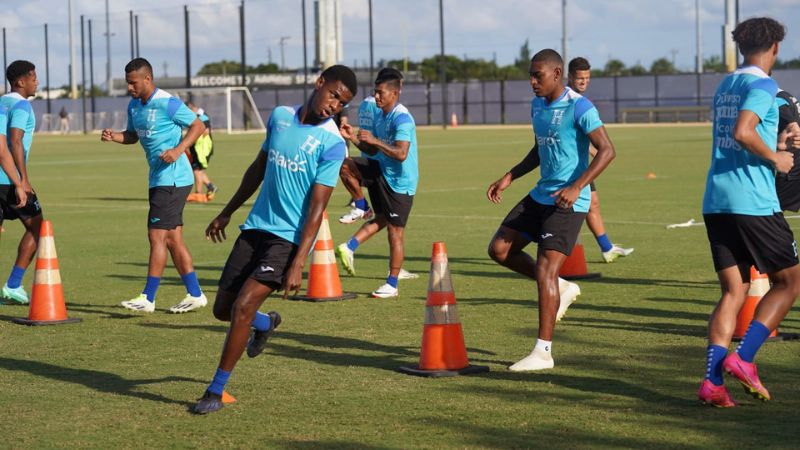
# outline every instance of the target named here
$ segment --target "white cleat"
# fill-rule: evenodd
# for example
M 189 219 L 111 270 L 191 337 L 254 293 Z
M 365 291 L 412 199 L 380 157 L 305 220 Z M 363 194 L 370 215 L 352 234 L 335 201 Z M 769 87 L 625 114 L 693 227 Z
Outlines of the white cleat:
M 126 301 L 121 302 L 122 306 L 129 310 L 140 312 L 145 312 L 150 313 L 154 312 L 155 308 L 155 303 L 148 300 L 146 294 L 140 294 L 139 296 L 133 299 Z
M 554 368 L 554 361 L 551 354 L 541 350 L 534 349 L 529 355 L 509 367 L 509 370 L 514 372 L 533 371 L 549 369 Z
M 354 266 L 354 252 L 350 250 L 346 243 L 343 243 L 335 248 L 335 253 L 339 258 L 345 271 L 352 276 L 356 274 Z
M 556 321 L 560 321 L 563 317 L 570 306 L 577 300 L 577 296 L 581 294 L 579 286 L 575 283 L 564 280 L 566 287 L 560 287 L 560 302 L 556 317 Z
M 371 208 L 364 210 L 357 208 L 353 208 L 349 213 L 344 215 L 339 218 L 339 222 L 345 224 L 350 224 L 355 222 L 360 219 L 369 220 L 373 217 L 374 214 Z
M 612 248 L 606 252 L 602 252 L 603 259 L 607 263 L 611 263 L 615 260 L 620 256 L 625 257 L 634 252 L 634 248 L 623 248 L 615 244 L 612 244 Z
M 168 309 L 172 313 L 184 313 L 207 306 L 207 298 L 202 292 L 201 295 L 197 297 L 194 297 L 189 294 L 180 302 Z
M 406 280 L 415 279 L 419 278 L 419 275 L 414 273 L 409 272 L 406 270 L 401 268 L 399 273 L 398 276 L 398 280 Z
M 377 298 L 391 298 L 399 296 L 399 292 L 398 288 L 393 287 L 387 283 L 386 283 L 380 287 L 375 291 L 371 293 L 372 297 Z

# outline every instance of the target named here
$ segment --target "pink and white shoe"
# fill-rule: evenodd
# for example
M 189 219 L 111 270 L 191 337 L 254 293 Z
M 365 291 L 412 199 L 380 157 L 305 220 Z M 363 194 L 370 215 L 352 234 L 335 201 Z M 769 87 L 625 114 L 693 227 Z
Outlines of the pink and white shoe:
M 723 363 L 723 369 L 728 373 L 738 379 L 746 391 L 755 398 L 764 401 L 770 400 L 770 394 L 760 381 L 755 363 L 749 363 L 741 359 L 738 354 L 734 352 L 727 356 Z
M 728 390 L 724 385 L 716 386 L 709 380 L 705 378 L 699 389 L 697 394 L 698 398 L 703 404 L 723 408 L 734 407 L 737 405 L 730 395 Z

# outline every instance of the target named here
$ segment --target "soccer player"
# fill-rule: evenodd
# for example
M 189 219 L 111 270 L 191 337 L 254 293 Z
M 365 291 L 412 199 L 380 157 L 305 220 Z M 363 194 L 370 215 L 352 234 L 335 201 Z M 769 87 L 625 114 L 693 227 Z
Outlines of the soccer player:
M 754 361 L 758 349 L 789 311 L 800 291 L 800 269 L 798 265 L 797 246 L 790 228 L 782 214 L 776 192 L 774 170 L 785 174 L 792 168 L 793 158 L 790 152 L 776 151 L 778 110 L 775 99 L 778 88 L 776 82 L 768 75 L 777 58 L 780 43 L 785 35 L 785 26 L 770 18 L 753 18 L 740 23 L 732 34 L 744 58 L 744 65 L 723 79 L 714 96 L 713 144 L 703 203 L 703 212 L 714 265 L 721 287 L 722 295 L 709 320 L 708 341 L 705 376 L 697 395 L 701 402 L 719 407 L 736 406 L 723 382 L 722 371 L 726 371 L 738 379 L 748 393 L 761 400 L 770 400 L 770 395 L 759 379 Z M 770 277 L 771 287 L 761 300 L 744 337 L 733 353 L 727 354 L 739 311 L 744 303 L 749 286 L 749 272 L 751 264 Z
M 347 224 L 353 223 L 360 219 L 367 220 L 371 220 L 374 215 L 374 211 L 369 206 L 369 204 L 365 197 L 361 184 L 358 178 L 352 175 L 344 164 L 340 176 L 342 184 L 351 196 L 351 202 L 353 207 L 349 213 L 344 215 L 339 218 L 340 223 Z M 360 103 L 358 114 L 358 120 L 359 128 L 370 132 L 374 135 L 374 123 L 382 114 L 381 110 L 376 104 L 374 96 L 368 96 Z M 361 151 L 361 157 L 368 159 L 376 159 L 377 155 Z
M 154 312 L 156 295 L 169 253 L 187 289 L 187 296 L 168 311 L 175 313 L 183 313 L 206 306 L 207 300 L 201 289 L 193 266 L 192 257 L 183 239 L 183 211 L 187 197 L 192 188 L 193 180 L 191 167 L 184 152 L 203 132 L 204 126 L 195 113 L 185 106 L 181 100 L 154 86 L 152 67 L 145 58 L 134 58 L 125 67 L 127 89 L 132 98 L 129 103 L 127 130 L 120 132 L 104 129 L 100 138 L 104 142 L 114 142 L 128 145 L 140 142 L 149 165 L 149 193 L 148 236 L 150 244 L 150 254 L 146 284 L 141 294 L 133 299 L 122 302 L 122 306 L 133 311 Z M 185 136 L 181 139 L 181 128 L 189 128 Z
M 213 200 L 218 190 L 217 186 L 212 183 L 206 172 L 210 159 L 213 154 L 213 142 L 211 134 L 211 130 L 210 119 L 201 108 L 199 108 L 190 101 L 185 104 L 195 113 L 204 125 L 204 129 L 203 133 L 189 149 L 189 156 L 194 178 L 194 186 L 195 192 L 188 196 L 187 201 L 192 202 L 205 202 Z M 202 193 L 202 186 L 206 186 L 206 194 Z
M 24 189 L 13 159 L 8 149 L 7 140 L 7 107 L 0 105 L 0 167 L 5 175 L 9 178 L 14 187 L 17 202 L 14 206 L 18 208 L 23 208 L 27 202 L 27 194 Z M 0 225 L 2 224 L 3 214 L 3 210 L 0 206 Z
M 778 149 L 792 151 L 794 163 L 791 170 L 786 174 L 776 173 L 776 189 L 781 209 L 797 212 L 800 208 L 800 148 L 786 143 L 786 134 L 800 129 L 800 104 L 796 98 L 785 90 L 778 90 L 776 97 L 776 104 L 779 109 L 778 131 L 781 135 L 778 140 Z
M 531 86 L 535 95 L 531 104 L 532 121 L 536 143 L 524 159 L 501 178 L 490 185 L 486 195 L 491 202 L 499 203 L 502 199 L 502 192 L 517 178 L 531 171 L 541 162 L 541 177 L 536 185 L 509 213 L 490 242 L 488 251 L 491 258 L 503 266 L 537 281 L 539 304 L 539 324 L 538 339 L 532 352 L 526 357 L 508 368 L 513 371 L 527 371 L 547 369 L 555 367 L 551 353 L 554 323 L 581 292 L 579 287 L 558 277 L 560 269 L 576 242 L 579 231 L 589 209 L 590 199 L 589 185 L 607 166 L 615 156 L 615 150 L 599 117 L 598 111 L 590 101 L 562 83 L 563 60 L 555 50 L 546 49 L 534 54 L 529 69 Z M 522 250 L 533 240 L 538 243 L 536 260 Z M 597 149 L 596 157 L 589 163 L 589 143 Z
M 11 63 L 6 70 L 6 75 L 11 87 L 11 92 L 0 97 L 0 106 L 7 109 L 7 126 L 3 128 L 7 138 L 7 143 L 19 177 L 18 184 L 15 177 L 10 177 L 6 172 L 0 173 L 0 206 L 3 220 L 12 220 L 19 219 L 25 229 L 17 249 L 17 258 L 9 276 L 0 293 L 5 300 L 20 304 L 28 304 L 29 298 L 22 285 L 23 275 L 33 259 L 37 249 L 40 229 L 43 218 L 42 211 L 39 201 L 30 183 L 26 166 L 30 151 L 35 129 L 35 116 L 31 104 L 27 99 L 35 95 L 39 83 L 34 64 L 28 61 L 18 60 Z M 23 205 L 18 186 L 24 189 L 26 200 Z
M 210 385 L 192 411 L 203 415 L 223 408 L 221 396 L 231 373 L 245 348 L 249 357 L 255 357 L 262 352 L 268 338 L 282 320 L 277 312 L 262 313 L 257 310 L 274 290 L 284 289 L 284 299 L 290 291 L 297 291 L 301 285 L 303 268 L 321 223 L 323 213 L 337 181 L 341 164 L 345 157 L 345 143 L 332 117 L 351 101 L 357 90 L 357 80 L 351 69 L 340 64 L 325 69 L 316 81 L 314 91 L 305 104 L 299 107 L 279 106 L 273 112 L 267 124 L 267 136 L 256 158 L 245 172 L 239 187 L 225 207 L 206 229 L 206 237 L 216 243 L 226 239 L 225 228 L 231 220 L 231 216 L 261 185 L 261 189 L 235 243 L 222 272 L 214 308 L 214 317 L 231 323 L 218 368 Z
M 591 199 L 589 210 L 586 217 L 586 223 L 593 234 L 600 248 L 603 259 L 606 263 L 611 263 L 620 256 L 624 257 L 629 255 L 635 250 L 632 248 L 624 248 L 618 245 L 612 243 L 606 232 L 603 219 L 600 210 L 600 204 L 598 195 L 596 189 L 595 182 L 590 183 Z M 588 61 L 582 57 L 577 57 L 570 61 L 568 67 L 568 85 L 571 89 L 579 94 L 584 95 L 589 86 L 591 75 L 591 67 Z M 590 152 L 593 157 L 596 153 L 596 150 L 590 146 Z
M 342 178 L 349 180 L 344 184 L 367 186 L 376 218 L 364 224 L 347 242 L 336 247 L 336 252 L 347 272 L 354 276 L 354 252 L 362 244 L 384 228 L 387 228 L 390 250 L 390 266 L 386 282 L 370 294 L 377 298 L 390 298 L 399 296 L 398 283 L 404 258 L 404 232 L 413 202 L 418 180 L 417 144 L 415 122 L 409 111 L 399 102 L 403 79 L 402 72 L 392 68 L 384 68 L 378 74 L 375 81 L 374 102 L 378 109 L 373 116 L 372 130 L 365 126 L 356 133 L 351 125 L 342 125 L 342 136 L 351 142 L 363 152 L 374 157 L 347 158 L 342 167 Z M 360 208 L 358 198 L 356 208 Z

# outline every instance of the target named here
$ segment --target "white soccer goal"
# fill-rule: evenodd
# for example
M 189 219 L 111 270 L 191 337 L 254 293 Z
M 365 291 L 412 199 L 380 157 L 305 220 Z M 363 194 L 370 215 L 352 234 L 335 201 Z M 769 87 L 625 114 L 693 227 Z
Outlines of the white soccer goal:
M 202 109 L 210 118 L 212 130 L 226 129 L 228 134 L 236 132 L 263 132 L 265 127 L 262 117 L 248 88 L 244 87 L 206 87 L 202 88 L 173 88 L 168 90 L 172 95 L 180 97 L 184 101 L 190 101 Z

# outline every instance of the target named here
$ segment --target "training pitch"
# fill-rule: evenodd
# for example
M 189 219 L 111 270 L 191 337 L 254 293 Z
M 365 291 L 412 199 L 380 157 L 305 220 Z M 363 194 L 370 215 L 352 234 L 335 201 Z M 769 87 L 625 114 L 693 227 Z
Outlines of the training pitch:
M 400 299 L 370 299 L 367 294 L 383 283 L 388 268 L 388 246 L 385 232 L 360 247 L 355 258 L 357 277 L 341 276 L 344 289 L 360 293 L 356 300 L 318 304 L 268 299 L 261 311 L 279 310 L 284 320 L 261 357 L 241 360 L 226 387 L 239 401 L 210 416 L 196 417 L 187 410 L 204 391 L 216 367 L 228 324 L 214 320 L 210 307 L 180 316 L 165 312 L 186 294 L 180 279 L 170 262 L 158 294 L 155 314 L 132 314 L 118 305 L 142 291 L 147 270 L 147 170 L 141 146 L 102 145 L 97 137 L 36 136 L 28 170 L 47 219 L 52 220 L 69 316 L 83 318 L 83 323 L 53 327 L 28 327 L 12 324 L 10 319 L 27 315 L 27 307 L 0 305 L 0 432 L 3 448 L 286 448 L 291 449 L 524 448 L 797 448 L 800 396 L 797 386 L 800 342 L 768 343 L 758 355 L 760 374 L 774 401 L 760 404 L 727 379 L 739 408 L 720 410 L 699 406 L 695 395 L 704 371 L 706 322 L 719 293 L 703 226 L 667 229 L 666 225 L 702 219 L 701 203 L 710 151 L 710 126 L 610 128 L 618 157 L 596 183 L 608 232 L 613 241 L 636 249 L 632 255 L 605 265 L 587 227 L 581 233 L 590 272 L 602 272 L 600 279 L 579 282 L 583 293 L 556 328 L 553 349 L 556 368 L 540 373 L 511 373 L 506 367 L 529 353 L 535 340 L 537 313 L 535 284 L 493 263 L 486 254 L 487 243 L 507 212 L 536 182 L 539 170 L 513 183 L 500 206 L 486 201 L 485 188 L 520 160 L 532 145 L 532 133 L 526 128 L 419 130 L 420 183 L 406 234 L 406 269 L 421 274 L 418 280 L 400 281 Z M 418 362 L 432 242 L 445 240 L 470 362 L 490 366 L 489 374 L 445 379 L 426 379 L 399 374 L 396 368 Z M 252 200 L 233 217 L 225 244 L 206 242 L 202 231 L 230 197 L 262 143 L 263 135 L 218 135 L 209 174 L 222 190 L 214 202 L 187 205 L 184 213 L 185 235 L 203 289 L 213 302 L 218 276 Z M 328 207 L 335 244 L 343 243 L 357 228 L 337 223 L 349 197 L 339 185 Z M 4 280 L 11 268 L 22 226 L 6 221 L 0 249 L 0 278 Z M 800 315 L 794 310 L 781 325 L 781 331 L 800 332 Z M 27 272 L 24 285 L 30 293 L 34 266 Z M 796 235 L 800 222 L 786 214 Z

